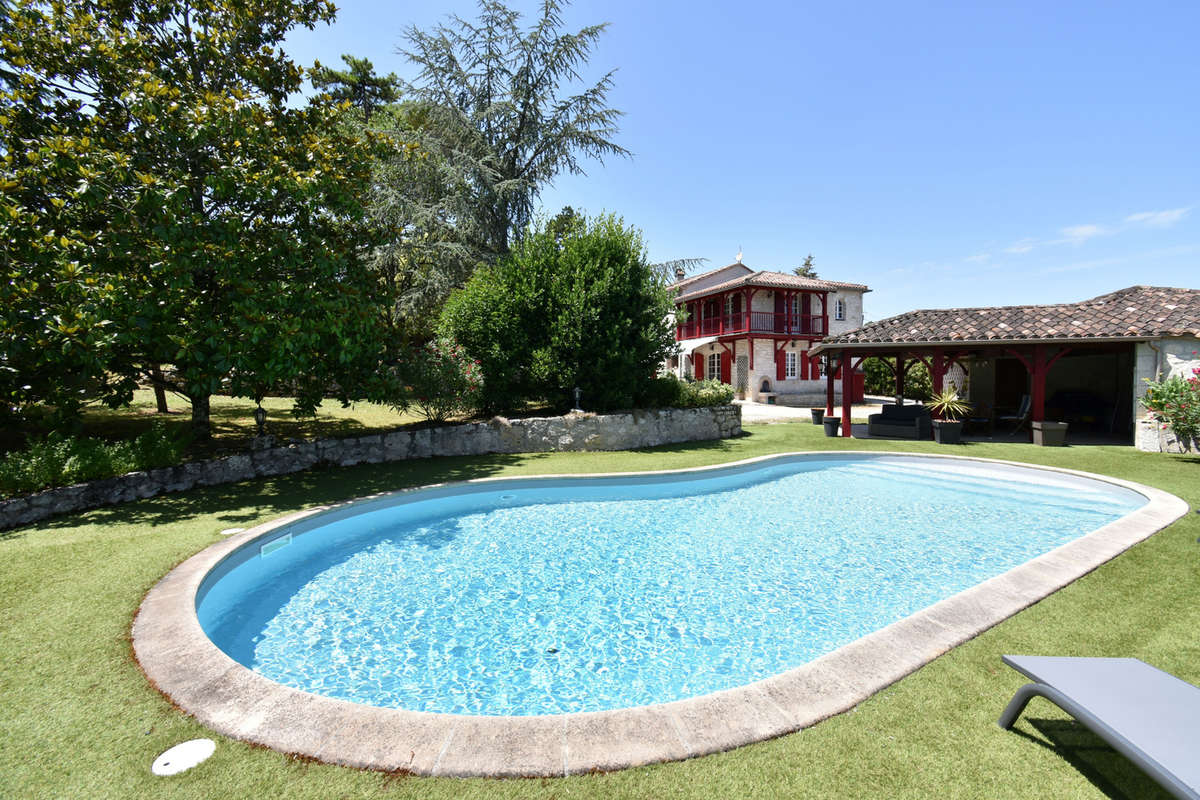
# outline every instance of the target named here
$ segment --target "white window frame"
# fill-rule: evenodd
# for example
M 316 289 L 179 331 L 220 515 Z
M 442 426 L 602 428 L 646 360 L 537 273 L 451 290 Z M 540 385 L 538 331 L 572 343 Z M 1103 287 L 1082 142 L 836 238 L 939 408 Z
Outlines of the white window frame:
M 796 379 L 798 376 L 798 360 L 796 351 L 785 351 L 785 368 L 784 375 L 785 379 Z
M 721 352 L 712 352 L 707 355 L 706 372 L 706 378 L 721 381 Z
M 835 300 L 835 319 L 839 321 L 844 321 L 846 317 L 846 306 L 845 301 L 839 298 L 840 299 Z
M 827 362 L 825 357 L 821 357 L 816 360 L 818 368 L 819 377 L 823 378 L 827 377 L 827 373 L 826 366 Z

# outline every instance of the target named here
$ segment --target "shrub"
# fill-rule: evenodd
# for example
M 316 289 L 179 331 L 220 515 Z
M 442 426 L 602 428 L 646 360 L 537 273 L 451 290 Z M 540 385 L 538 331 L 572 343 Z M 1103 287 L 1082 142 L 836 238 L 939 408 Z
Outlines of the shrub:
M 411 356 L 406 365 L 408 376 L 407 395 L 428 421 L 443 422 L 451 416 L 473 412 L 480 407 L 482 384 L 479 363 L 467 358 L 459 345 L 447 340 L 432 341 Z
M 12 452 L 0 458 L 0 495 L 7 496 L 38 491 L 45 488 L 116 476 L 129 472 L 178 464 L 187 445 L 186 437 L 168 433 L 161 422 L 132 440 L 109 443 L 101 440 L 67 436 L 54 431 L 42 439 L 31 442 L 25 450 Z
M 640 404 L 650 408 L 673 407 L 686 408 L 703 407 L 727 404 L 731 402 L 734 394 L 734 388 L 715 379 L 699 381 L 681 380 L 669 374 L 657 377 L 649 384 Z
M 448 300 L 440 319 L 440 332 L 460 344 L 470 358 L 480 363 L 485 386 L 484 403 L 488 412 L 518 408 L 527 401 L 546 400 L 563 410 L 574 404 L 574 387 L 580 387 L 584 409 L 602 411 L 632 407 L 647 394 L 657 368 L 675 344 L 665 320 L 673 307 L 662 276 L 648 263 L 640 233 L 612 215 L 590 218 L 562 214 L 551 223 L 540 222 L 531 227 L 509 255 L 492 267 L 478 271 L 463 289 Z
M 682 383 L 683 391 L 682 407 L 695 408 L 729 404 L 732 400 L 734 395 L 734 388 L 716 379 L 708 379 L 700 381 Z
M 1150 411 L 1151 417 L 1165 429 L 1170 429 L 1185 450 L 1192 449 L 1193 442 L 1200 440 L 1200 367 L 1193 368 L 1191 379 L 1176 375 L 1160 381 L 1147 381 L 1147 391 L 1141 402 Z

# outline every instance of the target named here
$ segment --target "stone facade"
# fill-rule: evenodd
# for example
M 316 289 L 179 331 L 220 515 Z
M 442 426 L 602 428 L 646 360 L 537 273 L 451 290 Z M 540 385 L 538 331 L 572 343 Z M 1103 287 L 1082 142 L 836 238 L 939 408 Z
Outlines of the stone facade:
M 134 473 L 0 501 L 0 531 L 59 515 L 194 488 L 298 472 L 320 464 L 345 466 L 441 456 L 563 451 L 623 450 L 684 442 L 730 438 L 741 434 L 741 407 L 729 405 L 694 409 L 659 409 L 607 415 L 574 414 L 558 417 L 509 420 L 498 416 L 487 422 L 395 431 L 388 433 L 261 447 L 233 456 Z
M 1192 377 L 1192 370 L 1200 366 L 1200 338 L 1188 337 L 1172 337 L 1150 342 L 1138 342 L 1135 349 L 1133 393 L 1136 417 L 1135 444 L 1140 451 L 1184 453 L 1183 444 L 1176 439 L 1173 434 L 1148 418 L 1148 413 L 1140 401 L 1145 395 L 1146 381 L 1175 376 Z

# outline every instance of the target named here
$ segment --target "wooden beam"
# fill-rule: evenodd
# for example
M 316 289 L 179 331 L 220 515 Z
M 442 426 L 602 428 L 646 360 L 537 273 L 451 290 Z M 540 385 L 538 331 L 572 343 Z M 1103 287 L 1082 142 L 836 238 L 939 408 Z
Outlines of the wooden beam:
M 826 416 L 832 419 L 834 411 L 834 400 L 835 388 L 834 384 L 835 378 L 835 371 L 832 365 L 832 358 L 831 354 L 826 354 L 826 377 L 827 381 L 826 392 Z
M 852 436 L 851 425 L 851 401 L 854 369 L 853 360 L 853 354 L 844 351 L 842 361 L 842 434 L 843 438 Z

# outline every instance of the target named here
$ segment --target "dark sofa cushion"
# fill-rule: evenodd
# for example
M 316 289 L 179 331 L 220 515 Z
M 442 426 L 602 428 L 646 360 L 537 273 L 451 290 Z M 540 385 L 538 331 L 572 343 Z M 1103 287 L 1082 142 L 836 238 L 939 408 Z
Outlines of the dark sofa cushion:
M 881 422 L 911 422 L 925 416 L 929 416 L 929 411 L 924 405 L 914 404 L 899 406 L 892 404 L 884 404 L 881 409 Z

